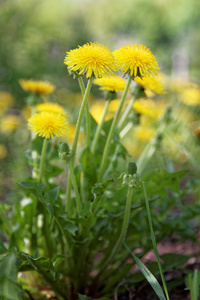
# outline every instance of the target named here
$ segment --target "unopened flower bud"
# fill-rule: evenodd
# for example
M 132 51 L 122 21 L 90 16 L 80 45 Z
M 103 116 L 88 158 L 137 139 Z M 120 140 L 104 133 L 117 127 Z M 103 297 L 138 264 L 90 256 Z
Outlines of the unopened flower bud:
M 69 162 L 72 157 L 72 153 L 67 143 L 60 143 L 58 151 L 59 157 L 61 160 L 66 162 L 67 163 Z

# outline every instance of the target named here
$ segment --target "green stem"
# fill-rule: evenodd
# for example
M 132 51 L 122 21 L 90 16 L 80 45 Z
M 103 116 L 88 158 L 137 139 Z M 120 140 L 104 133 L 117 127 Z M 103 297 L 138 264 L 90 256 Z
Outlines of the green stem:
M 110 102 L 111 101 L 106 100 L 106 103 L 104 107 L 103 112 L 100 119 L 98 126 L 97 126 L 93 141 L 91 149 L 92 153 L 95 153 L 96 148 L 97 144 L 100 134 L 105 118 L 108 111 L 109 106 Z
M 148 198 L 144 182 L 143 183 L 143 189 L 145 198 L 145 202 L 146 208 L 148 219 L 151 235 L 152 242 L 154 251 L 157 261 L 161 277 L 163 285 L 163 286 L 167 300 L 169 300 L 169 297 L 165 280 L 163 273 L 162 267 L 161 265 L 159 256 L 156 243 L 153 227 L 151 215 L 149 204 Z
M 70 174 L 71 181 L 74 189 L 76 201 L 76 203 L 78 215 L 79 217 L 81 210 L 81 203 L 78 189 L 75 176 L 74 173 L 74 171 L 70 160 L 68 163 L 68 166 Z
M 90 118 L 89 108 L 89 104 L 87 101 L 86 110 L 85 108 L 86 116 L 86 147 L 90 147 L 90 134 L 91 130 L 89 129 L 91 129 Z M 81 76 L 79 74 L 78 76 L 78 80 L 81 91 L 83 96 L 84 96 L 85 92 L 85 88 L 83 80 Z
M 120 120 L 118 125 L 120 132 L 121 132 L 124 126 L 124 124 L 126 121 L 129 114 L 132 109 L 133 104 L 134 104 L 135 99 L 136 98 L 132 97 L 123 114 Z
M 50 233 L 49 222 L 49 218 L 47 213 L 46 212 L 46 207 L 43 206 L 42 211 L 43 209 L 43 225 L 42 229 L 43 231 L 43 235 L 45 238 L 46 253 L 48 256 L 48 257 L 52 258 L 53 254 L 53 246 Z
M 115 128 L 123 107 L 130 85 L 131 81 L 131 77 L 129 76 L 127 83 L 122 95 L 118 108 L 112 122 L 111 126 L 107 139 L 103 154 L 102 158 L 99 172 L 99 176 L 98 181 L 101 182 L 102 180 L 103 175 L 105 167 L 106 166 L 108 153 L 111 145 L 111 142 Z
M 44 175 L 45 159 L 46 152 L 47 148 L 48 141 L 49 140 L 45 139 L 44 138 L 43 143 L 40 162 L 39 172 L 38 179 L 38 183 L 41 183 L 43 175 Z
M 87 104 L 88 98 L 92 84 L 92 77 L 90 77 L 84 94 L 82 103 L 80 109 L 76 126 L 74 138 L 72 146 L 72 155 L 73 153 L 72 162 L 72 167 L 73 167 L 75 162 L 76 152 L 78 140 L 80 129 L 84 111 Z M 66 209 L 69 213 L 70 210 L 71 202 L 71 179 L 69 175 L 68 180 L 67 188 L 66 203 Z
M 131 122 L 129 122 L 123 129 L 120 133 L 120 137 L 122 140 L 131 129 L 133 127 L 133 123 Z
M 48 220 L 48 215 L 46 211 L 46 207 L 43 207 L 43 226 L 42 228 L 45 239 L 46 252 L 50 258 L 51 256 L 52 258 L 52 243 L 51 238 L 49 225 Z M 43 179 L 45 167 L 45 159 L 48 142 L 48 140 L 44 138 L 43 143 L 41 155 L 39 171 L 38 179 L 38 183 L 41 183 Z
M 100 271 L 97 276 L 99 278 L 104 272 L 116 254 L 120 246 L 126 235 L 130 215 L 131 203 L 132 200 L 133 188 L 131 184 L 128 187 L 128 191 L 126 205 L 125 210 L 121 232 L 113 248 L 112 249 L 110 254 L 105 261 Z
M 78 77 L 78 80 L 82 95 L 86 94 L 85 93 L 85 87 L 82 77 L 80 75 L 76 76 Z

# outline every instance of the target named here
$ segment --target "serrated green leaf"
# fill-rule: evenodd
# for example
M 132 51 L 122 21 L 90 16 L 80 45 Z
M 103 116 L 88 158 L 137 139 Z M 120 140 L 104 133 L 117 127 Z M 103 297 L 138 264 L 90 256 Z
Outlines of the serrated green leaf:
M 34 182 L 22 182 L 18 183 L 18 185 L 27 190 L 31 193 L 37 197 L 41 198 L 40 197 L 42 196 L 42 192 L 45 186 L 46 185 Z
M 7 249 L 4 244 L 2 240 L 0 240 L 0 255 L 5 254 L 7 251 Z
M 94 196 L 103 194 L 107 187 L 114 182 L 114 179 L 109 179 L 102 183 L 97 183 L 93 186 L 92 191 L 92 192 Z
M 57 200 L 59 195 L 60 189 L 60 187 L 58 186 L 46 192 L 44 196 L 45 201 L 50 203 L 53 206 Z
M 78 230 L 78 226 L 75 224 L 69 221 L 66 221 L 64 227 L 64 229 L 71 233 L 71 235 L 75 236 L 75 235 Z
M 0 268 L 0 296 L 5 297 L 5 299 L 12 300 L 20 300 L 21 298 L 19 295 L 20 289 L 17 283 L 17 269 L 15 264 L 16 260 L 16 255 L 13 251 L 6 256 L 5 257 L 2 262 Z

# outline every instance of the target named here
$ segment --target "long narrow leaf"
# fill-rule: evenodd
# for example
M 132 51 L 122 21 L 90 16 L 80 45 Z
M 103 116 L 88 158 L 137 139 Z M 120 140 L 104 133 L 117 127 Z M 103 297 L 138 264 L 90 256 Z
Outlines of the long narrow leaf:
M 136 255 L 135 256 L 125 242 L 123 242 L 124 245 L 129 252 L 130 252 L 134 259 L 141 272 L 142 272 L 144 276 L 152 287 L 155 292 L 159 298 L 161 300 L 166 300 L 165 296 L 161 287 L 157 280 L 153 275 L 141 261 Z
M 194 271 L 193 286 L 194 300 L 198 300 L 199 294 L 199 273 L 197 269 Z

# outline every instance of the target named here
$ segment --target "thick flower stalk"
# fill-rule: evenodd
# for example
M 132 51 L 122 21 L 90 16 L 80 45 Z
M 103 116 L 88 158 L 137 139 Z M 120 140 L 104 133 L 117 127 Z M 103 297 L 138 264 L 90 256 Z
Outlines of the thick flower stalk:
M 130 44 L 130 45 L 122 47 L 119 49 L 114 51 L 113 54 L 115 58 L 119 69 L 124 73 L 129 75 L 129 77 L 125 88 L 121 98 L 119 106 L 112 123 L 107 139 L 103 154 L 99 172 L 99 181 L 102 180 L 111 143 L 114 132 L 124 104 L 125 99 L 131 83 L 131 79 L 138 75 L 138 76 L 157 75 L 157 70 L 160 69 L 157 62 L 155 58 L 149 49 L 145 46 L 137 44 Z
M 113 54 L 118 64 L 118 69 L 120 69 L 123 73 L 128 74 L 131 76 L 144 76 L 153 75 L 153 76 L 157 75 L 157 71 L 160 69 L 156 60 L 154 56 L 150 50 L 145 46 L 138 44 L 129 44 L 131 45 L 124 46 L 119 49 L 114 51 Z
M 110 76 L 108 77 L 98 78 L 94 80 L 94 84 L 99 85 L 101 90 L 107 91 L 106 96 L 106 103 L 103 110 L 100 120 L 95 133 L 92 145 L 92 151 L 94 154 L 97 144 L 100 134 L 104 122 L 109 108 L 109 104 L 110 102 L 116 94 L 118 92 L 123 92 L 124 89 L 126 85 L 126 81 L 122 78 L 119 76 Z
M 106 75 L 112 74 L 114 70 L 116 70 L 115 60 L 113 55 L 111 51 L 105 46 L 96 42 L 97 43 L 88 43 L 81 46 L 66 53 L 66 56 L 64 62 L 68 67 L 69 71 L 77 71 L 79 75 L 85 74 L 87 78 L 94 76 L 98 78 L 102 77 Z

